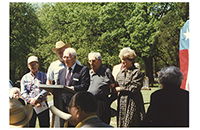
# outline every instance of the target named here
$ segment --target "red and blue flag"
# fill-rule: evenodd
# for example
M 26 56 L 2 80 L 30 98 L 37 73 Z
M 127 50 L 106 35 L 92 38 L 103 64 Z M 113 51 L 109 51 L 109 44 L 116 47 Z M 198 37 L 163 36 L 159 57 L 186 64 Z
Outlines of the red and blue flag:
M 189 92 L 189 30 L 190 32 L 189 27 L 189 20 L 187 20 L 187 21 L 184 25 L 180 31 L 180 39 L 179 52 L 180 68 L 181 71 L 184 77 L 183 81 L 182 82 L 181 88 L 185 90 L 188 90 Z

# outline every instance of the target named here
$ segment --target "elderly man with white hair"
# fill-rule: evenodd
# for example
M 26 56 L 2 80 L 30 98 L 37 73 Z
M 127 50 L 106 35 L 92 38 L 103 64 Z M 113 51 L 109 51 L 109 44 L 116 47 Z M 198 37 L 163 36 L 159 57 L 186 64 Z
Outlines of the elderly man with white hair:
M 63 53 L 63 59 L 66 66 L 67 64 L 67 68 L 64 68 L 59 71 L 58 75 L 57 84 L 60 85 L 65 85 L 65 87 L 66 87 L 73 90 L 77 92 L 82 91 L 87 91 L 88 88 L 90 84 L 90 81 L 89 68 L 85 66 L 82 66 L 76 63 L 77 55 L 75 49 L 71 48 L 66 48 Z M 64 93 L 62 94 L 63 104 L 63 110 L 64 112 L 68 112 L 66 108 L 67 107 L 68 107 L 70 101 L 73 95 L 74 94 Z
M 115 84 L 114 85 L 115 81 L 114 78 L 109 68 L 104 67 L 100 64 L 102 63 L 101 54 L 97 52 L 92 52 L 88 54 L 89 63 L 91 68 L 90 72 L 90 76 L 91 80 L 90 85 L 88 91 L 92 93 L 94 95 L 98 102 L 98 110 L 97 114 L 101 121 L 107 124 L 111 123 L 110 122 L 111 114 L 110 105 L 117 97 L 117 95 L 115 99 L 115 95 L 110 97 L 109 99 L 108 95 L 110 94 L 110 88 L 113 88 Z

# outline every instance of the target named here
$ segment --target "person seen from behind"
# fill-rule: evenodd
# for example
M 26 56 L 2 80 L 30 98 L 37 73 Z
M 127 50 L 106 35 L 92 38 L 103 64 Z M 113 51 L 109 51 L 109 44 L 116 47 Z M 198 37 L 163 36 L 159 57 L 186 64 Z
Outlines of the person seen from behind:
M 145 119 L 143 123 L 143 126 L 148 126 L 157 127 L 155 126 L 162 127 L 189 127 L 189 92 L 180 88 L 182 82 L 183 76 L 179 68 L 174 66 L 170 66 L 168 67 L 162 68 L 158 75 L 158 82 L 161 86 L 162 89 L 158 90 L 151 94 L 150 103 Z
M 70 120 L 70 124 L 74 125 L 77 128 L 81 128 L 98 127 L 113 127 L 111 126 L 106 124 L 101 121 L 97 115 L 97 109 L 98 107 L 96 98 L 94 97 L 92 93 L 84 91 L 80 91 L 82 92 L 77 92 L 72 98 L 69 104 L 69 111 L 72 116 L 72 119 Z

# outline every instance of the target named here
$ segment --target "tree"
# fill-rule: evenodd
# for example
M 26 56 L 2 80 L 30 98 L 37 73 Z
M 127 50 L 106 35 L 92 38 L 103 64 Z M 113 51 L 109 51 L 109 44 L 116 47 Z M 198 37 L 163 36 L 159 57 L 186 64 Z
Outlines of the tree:
M 32 49 L 32 53 L 40 56 L 43 61 L 43 69 L 47 71 L 49 64 L 59 58 L 51 51 L 57 41 L 61 40 L 66 43 L 70 43 L 72 47 L 77 50 L 78 60 L 84 65 L 89 66 L 87 56 L 90 51 L 97 51 L 101 53 L 103 58 L 103 65 L 111 69 L 116 64 L 120 62 L 118 55 L 120 50 L 124 47 L 130 47 L 136 51 L 137 56 L 137 60 L 140 64 L 142 69 L 150 79 L 150 83 L 153 84 L 153 73 L 155 73 L 166 65 L 175 65 L 179 62 L 177 58 L 178 54 L 177 49 L 179 36 L 179 29 L 183 23 L 183 19 L 188 19 L 187 14 L 190 14 L 183 10 L 188 9 L 186 3 L 168 3 L 164 2 L 148 3 L 114 3 L 112 2 L 108 3 L 43 3 L 38 6 L 37 15 L 38 16 L 42 26 L 48 33 L 38 41 L 42 44 L 36 46 L 38 47 Z M 45 47 L 45 51 L 41 51 L 44 49 Z
M 189 3 L 173 3 L 174 5 L 174 9 L 169 11 L 163 18 L 162 16 L 160 23 L 157 25 L 159 26 L 158 33 L 158 40 L 157 44 L 158 44 L 156 57 L 162 61 L 163 63 L 162 67 L 163 66 L 175 66 L 179 67 L 179 46 L 180 30 L 184 24 L 189 18 Z
M 35 9 L 32 7 L 30 3 L 10 3 L 10 16 L 9 14 L 10 22 L 10 78 L 14 83 L 17 79 L 21 79 L 21 76 L 25 74 L 28 70 L 27 65 L 27 61 L 28 55 L 30 52 L 31 47 L 36 47 L 39 38 L 42 38 L 43 34 L 42 35 L 43 30 L 41 26 L 40 22 L 35 13 Z
M 95 48 L 100 44 L 101 44 L 98 39 L 101 34 L 99 24 L 98 25 L 99 17 L 98 10 L 101 6 L 101 3 L 47 3 L 45 4 L 44 4 L 38 9 L 37 14 L 48 33 L 48 36 L 44 37 L 41 41 L 43 44 L 44 42 L 43 47 L 38 46 L 34 51 L 35 54 L 40 54 L 41 52 L 41 48 L 45 48 L 47 49 L 44 53 L 43 51 L 42 58 L 46 60 L 45 61 L 44 65 L 47 71 L 47 69 L 49 65 L 52 61 L 57 59 L 57 56 L 52 52 L 52 48 L 54 47 L 56 42 L 60 40 L 66 43 L 70 43 L 72 47 L 76 49 L 77 53 L 77 57 L 80 62 L 84 65 L 89 66 L 88 62 L 87 55 L 90 51 L 96 51 Z
M 166 3 L 136 3 L 136 7 L 133 11 L 132 13 L 135 14 L 127 21 L 126 21 L 125 25 L 129 33 L 129 37 L 127 37 L 124 41 L 124 46 L 129 46 L 135 50 L 138 56 L 142 58 L 145 63 L 145 70 L 147 77 L 149 77 L 150 84 L 153 85 L 154 78 L 153 77 L 153 59 L 156 53 L 157 44 L 156 41 L 157 31 L 159 20 L 168 12 L 170 8 L 170 4 Z

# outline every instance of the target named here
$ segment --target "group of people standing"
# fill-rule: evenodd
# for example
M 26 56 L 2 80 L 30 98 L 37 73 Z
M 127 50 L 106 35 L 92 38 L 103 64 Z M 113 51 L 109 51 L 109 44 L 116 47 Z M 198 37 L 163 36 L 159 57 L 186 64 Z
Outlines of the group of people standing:
M 21 95 L 24 100 L 28 103 L 34 106 L 34 110 L 33 115 L 29 123 L 29 127 L 35 127 L 35 121 L 37 116 L 39 120 L 40 127 L 49 127 L 49 114 L 48 105 L 46 100 L 47 98 L 48 92 L 38 87 L 39 84 L 53 84 L 53 79 L 56 85 L 64 85 L 66 87 L 79 93 L 88 91 L 84 98 L 88 97 L 88 101 L 92 99 L 91 94 L 95 99 L 95 101 L 93 100 L 90 102 L 96 102 L 97 107 L 96 112 L 92 112 L 93 114 L 87 117 L 79 119 L 80 111 L 84 110 L 85 113 L 92 105 L 86 101 L 83 101 L 83 98 L 79 98 L 84 104 L 77 100 L 78 105 L 72 105 L 75 100 L 78 96 L 72 97 L 75 95 L 68 93 L 62 93 L 62 98 L 63 106 L 62 111 L 69 113 L 73 116 L 68 126 L 74 127 L 78 125 L 82 121 L 88 119 L 92 120 L 94 118 L 93 122 L 97 117 L 102 123 L 98 123 L 97 126 L 93 125 L 91 126 L 95 127 L 102 126 L 109 127 L 111 116 L 111 109 L 110 107 L 111 103 L 117 99 L 118 102 L 117 107 L 117 127 L 149 126 L 151 126 L 153 121 L 155 123 L 151 113 L 147 115 L 148 119 L 145 119 L 145 112 L 143 100 L 143 97 L 140 91 L 143 83 L 144 75 L 134 64 L 136 61 L 136 56 L 135 51 L 127 47 L 122 49 L 119 54 L 121 61 L 122 66 L 117 74 L 115 79 L 110 69 L 102 66 L 102 58 L 100 52 L 92 52 L 88 54 L 88 61 L 90 65 L 91 69 L 90 71 L 88 67 L 81 65 L 77 58 L 76 50 L 69 45 L 71 44 L 66 44 L 61 41 L 56 43 L 56 47 L 52 49 L 54 53 L 58 56 L 59 60 L 55 61 L 51 63 L 48 69 L 47 74 L 39 71 L 38 70 L 39 65 L 37 56 L 30 56 L 28 59 L 28 67 L 30 70 L 30 72 L 24 75 L 21 80 Z M 160 82 L 163 84 L 163 88 L 168 88 L 168 85 L 165 85 L 165 82 Z M 45 107 L 42 111 L 36 110 L 41 107 Z M 84 97 L 84 93 L 82 93 L 82 97 Z M 78 108 L 82 106 L 81 110 Z M 149 108 L 153 109 L 153 106 Z M 76 111 L 71 109 L 75 109 L 76 107 Z M 89 92 L 91 95 L 88 95 Z M 178 75 L 179 77 L 182 75 Z M 187 105 L 187 103 L 183 105 Z

